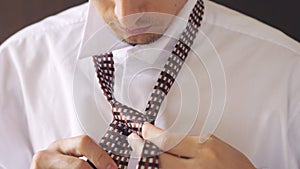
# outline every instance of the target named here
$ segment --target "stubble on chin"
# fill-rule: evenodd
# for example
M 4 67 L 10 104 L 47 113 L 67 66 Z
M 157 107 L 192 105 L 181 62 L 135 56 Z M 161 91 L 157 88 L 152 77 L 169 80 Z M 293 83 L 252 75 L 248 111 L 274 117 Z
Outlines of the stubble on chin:
M 133 36 L 123 37 L 119 37 L 122 41 L 127 43 L 131 45 L 136 45 L 149 44 L 154 42 L 158 40 L 162 35 L 163 34 L 148 33 L 144 33 L 146 34 L 131 35 Z
M 166 29 L 162 26 L 164 28 L 156 29 L 158 28 L 148 30 L 148 32 L 146 32 L 139 34 L 128 34 L 123 31 L 125 30 L 122 30 L 119 22 L 118 21 L 118 20 L 109 21 L 107 17 L 106 20 L 105 20 L 112 32 L 122 41 L 131 45 L 135 45 L 139 44 L 140 45 L 144 44 L 148 44 L 152 43 L 156 41 L 163 36 L 164 33 Z

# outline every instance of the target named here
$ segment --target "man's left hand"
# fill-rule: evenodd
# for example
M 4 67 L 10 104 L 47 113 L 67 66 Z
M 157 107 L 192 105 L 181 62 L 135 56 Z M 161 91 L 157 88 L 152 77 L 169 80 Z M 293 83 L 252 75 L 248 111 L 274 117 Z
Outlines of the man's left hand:
M 184 136 L 167 132 L 156 127 L 148 123 L 143 124 L 142 132 L 143 138 L 150 141 L 158 146 L 158 147 L 165 152 L 159 155 L 159 162 L 160 168 L 167 169 L 177 169 L 175 168 L 184 169 L 251 169 L 255 169 L 255 168 L 246 156 L 233 147 L 214 136 L 211 136 L 206 142 L 202 143 L 199 142 L 199 136 Z M 131 134 L 128 138 L 129 143 L 136 154 L 140 156 L 142 152 L 144 141 L 139 136 L 135 134 Z

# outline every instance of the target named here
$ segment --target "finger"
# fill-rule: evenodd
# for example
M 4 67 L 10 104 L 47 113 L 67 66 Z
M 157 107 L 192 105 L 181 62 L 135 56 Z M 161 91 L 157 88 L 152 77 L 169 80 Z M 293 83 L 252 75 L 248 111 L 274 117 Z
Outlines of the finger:
M 137 134 L 133 133 L 129 135 L 127 139 L 129 144 L 133 150 L 134 154 L 138 157 L 141 157 L 143 149 L 144 143 L 143 139 L 138 136 Z
M 64 155 L 53 151 L 46 150 L 44 151 L 38 152 L 34 157 L 32 161 L 32 163 L 30 169 L 43 168 L 48 168 L 63 169 L 67 168 L 78 169 L 92 169 L 92 168 L 87 162 L 76 157 Z
M 106 169 L 110 167 L 113 169 L 117 169 L 116 165 L 109 155 L 95 142 L 89 137 L 87 136 L 79 136 L 77 137 L 60 140 L 57 141 L 50 145 L 48 149 L 56 151 L 66 155 L 71 155 L 76 157 L 85 156 L 99 169 Z
M 153 125 L 149 123 L 144 123 L 142 130 L 142 134 L 145 139 L 150 141 L 157 145 L 159 148 L 170 153 L 186 157 L 193 157 L 196 155 L 196 151 L 199 145 L 198 141 L 198 137 L 190 136 L 186 137 L 185 135 L 181 135 L 168 132 L 158 128 Z
M 159 162 L 160 168 L 166 169 L 183 168 L 191 168 L 192 164 L 193 166 L 193 162 L 192 160 L 180 158 L 180 157 L 169 154 L 164 153 L 159 155 Z M 128 141 L 132 148 L 134 153 L 139 156 L 140 158 L 143 150 L 144 142 L 137 134 L 133 133 L 128 136 Z

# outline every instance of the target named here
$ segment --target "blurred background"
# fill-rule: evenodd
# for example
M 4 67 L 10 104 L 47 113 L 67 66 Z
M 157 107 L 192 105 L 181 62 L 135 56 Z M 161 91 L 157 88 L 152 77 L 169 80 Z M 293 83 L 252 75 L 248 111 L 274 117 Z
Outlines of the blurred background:
M 229 0 L 212 0 L 253 17 L 267 24 L 279 29 L 294 39 L 300 42 L 300 0 Z M 50 15 L 52 15 L 70 7 L 86 2 L 88 0 L 0 0 L 0 44 L 6 39 L 13 34 L 24 27 L 36 22 Z

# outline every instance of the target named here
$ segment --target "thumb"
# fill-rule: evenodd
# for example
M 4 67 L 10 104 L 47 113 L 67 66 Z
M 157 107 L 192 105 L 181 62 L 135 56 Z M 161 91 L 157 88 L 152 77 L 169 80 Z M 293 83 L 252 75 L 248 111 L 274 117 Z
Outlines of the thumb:
M 151 124 L 146 122 L 147 123 L 144 123 L 142 130 L 142 134 L 144 139 L 150 141 L 159 147 L 161 150 L 173 152 L 174 146 L 176 149 L 176 147 L 185 137 L 185 135 L 177 134 L 166 131 L 168 130 L 163 130 Z
M 138 157 L 141 157 L 143 149 L 144 143 L 143 139 L 138 136 L 137 134 L 133 133 L 131 134 L 127 137 L 127 140 L 129 144 L 133 150 L 134 154 Z
M 153 141 L 153 139 L 158 138 L 164 134 L 166 134 L 166 131 L 163 130 L 151 124 L 151 123 L 146 122 L 143 124 L 142 131 L 142 135 L 144 139 Z

